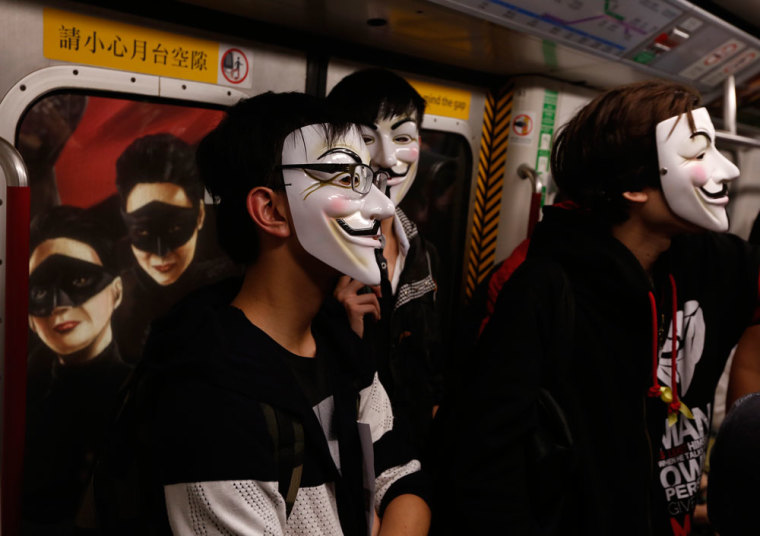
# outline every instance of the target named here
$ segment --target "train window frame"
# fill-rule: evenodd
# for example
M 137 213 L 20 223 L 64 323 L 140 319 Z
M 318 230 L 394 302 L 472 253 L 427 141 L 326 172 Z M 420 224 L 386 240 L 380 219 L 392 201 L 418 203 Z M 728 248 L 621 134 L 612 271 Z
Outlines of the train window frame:
M 24 459 L 23 437 L 11 438 L 10 429 L 17 431 L 19 423 L 25 428 L 27 420 L 6 415 L 6 408 L 25 405 L 26 386 L 8 393 L 8 356 L 5 351 L 8 338 L 5 332 L 12 314 L 11 325 L 27 325 L 26 312 L 6 310 L 6 266 L 19 263 L 19 259 L 8 259 L 6 253 L 23 256 L 25 266 L 28 256 L 21 243 L 14 251 L 5 252 L 8 239 L 7 203 L 8 187 L 22 192 L 29 189 L 29 179 L 24 163 L 14 145 L 21 123 L 29 110 L 36 102 L 55 93 L 70 92 L 171 104 L 221 109 L 231 106 L 249 94 L 235 88 L 166 77 L 73 64 L 46 67 L 30 73 L 14 84 L 0 100 L 0 157 L 4 160 L 0 165 L 0 229 L 4 230 L 0 235 L 0 313 L 0 434 L 4 438 L 0 445 L 3 455 L 0 465 L 3 486 L 21 487 L 21 472 L 16 469 L 9 471 L 10 466 Z M 14 519 L 20 512 L 20 502 L 10 505 L 4 500 L 4 507 L 10 506 L 19 511 L 9 514 Z M 4 511 L 0 520 L 5 528 L 8 512 Z M 28 359 L 28 348 L 23 344 L 24 359 Z M 211 201 L 206 193 L 206 203 Z
M 229 106 L 248 95 L 238 89 L 217 85 L 125 71 L 121 71 L 71 64 L 71 65 L 47 67 L 34 72 L 21 79 L 0 101 L 0 137 L 12 144 L 18 125 L 29 107 L 48 94 L 63 90 L 85 90 L 95 92 L 104 92 L 126 96 L 138 96 L 159 99 L 163 102 L 184 101 L 209 106 Z M 9 186 L 28 186 L 24 183 Z

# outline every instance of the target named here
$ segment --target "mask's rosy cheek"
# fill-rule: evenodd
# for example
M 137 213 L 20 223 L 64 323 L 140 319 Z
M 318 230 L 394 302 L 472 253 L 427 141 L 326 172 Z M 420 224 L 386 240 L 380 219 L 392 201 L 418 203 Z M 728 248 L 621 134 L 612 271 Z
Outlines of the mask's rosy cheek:
M 325 212 L 328 216 L 337 217 L 345 216 L 353 213 L 357 211 L 356 205 L 357 201 L 348 198 L 344 196 L 335 195 L 330 198 L 325 208 Z
M 702 186 L 707 183 L 708 179 L 707 173 L 704 165 L 700 164 L 695 164 L 690 170 L 689 176 L 694 186 L 698 187 Z
M 397 158 L 404 161 L 409 162 L 416 162 L 419 158 L 419 146 L 415 144 L 411 145 L 397 150 Z

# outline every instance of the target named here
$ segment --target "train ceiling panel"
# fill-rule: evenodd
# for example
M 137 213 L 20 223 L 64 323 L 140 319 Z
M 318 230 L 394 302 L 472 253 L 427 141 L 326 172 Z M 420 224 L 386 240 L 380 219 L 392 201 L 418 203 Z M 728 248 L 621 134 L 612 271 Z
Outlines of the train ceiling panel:
M 351 56 L 356 43 L 379 52 L 372 57 L 366 57 L 366 50 L 359 54 L 364 61 L 376 62 L 382 59 L 383 51 L 425 60 L 467 71 L 475 71 L 498 77 L 523 74 L 546 74 L 572 82 L 601 87 L 611 75 L 615 80 L 631 81 L 646 77 L 630 67 L 611 60 L 604 60 L 604 67 L 599 69 L 599 58 L 586 52 L 554 44 L 539 37 L 491 23 L 424 0 L 325 0 L 318 2 L 303 0 L 183 0 L 182 3 L 209 10 L 231 14 L 242 19 L 260 21 L 281 27 L 280 36 L 288 37 L 288 31 L 299 33 L 290 35 L 295 40 L 312 42 L 312 50 L 326 50 L 337 55 Z M 388 58 L 387 63 L 393 65 L 393 59 Z
M 760 40 L 704 10 L 684 0 L 633 0 L 624 2 L 611 0 L 430 0 L 493 23 L 592 53 L 597 56 L 618 60 L 649 73 L 690 83 L 707 94 L 714 95 L 720 91 L 722 82 L 731 74 L 740 83 L 760 72 Z
M 671 78 L 697 86 L 709 100 L 719 100 L 723 81 L 732 73 L 737 80 L 740 118 L 760 117 L 760 109 L 747 109 L 757 107 L 760 76 L 760 0 L 548 0 L 174 0 L 172 21 L 279 45 L 303 48 L 311 52 L 409 70 L 428 67 L 428 74 L 456 78 L 478 85 L 503 77 L 526 74 L 548 75 L 572 83 L 601 88 L 655 76 Z M 110 7 L 149 17 L 157 13 L 118 1 Z M 418 65 L 400 64 L 406 58 Z
M 695 85 L 707 93 L 716 92 L 721 82 L 732 71 L 740 82 L 760 70 L 760 41 L 684 0 L 442 0 L 182 0 L 173 4 L 200 8 L 210 13 L 222 13 L 237 19 L 271 24 L 279 28 L 278 37 L 285 42 L 290 37 L 302 44 L 313 35 L 313 49 L 351 54 L 351 44 L 358 43 L 372 48 L 495 75 L 546 74 L 573 82 L 599 87 L 655 76 L 680 78 Z

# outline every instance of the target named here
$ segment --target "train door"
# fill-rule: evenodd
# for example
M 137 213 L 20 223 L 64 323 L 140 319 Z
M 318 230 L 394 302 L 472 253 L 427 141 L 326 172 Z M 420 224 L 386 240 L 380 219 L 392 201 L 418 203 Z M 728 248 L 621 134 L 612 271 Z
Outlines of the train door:
M 195 169 L 194 146 L 221 118 L 225 107 L 246 96 L 267 91 L 304 91 L 307 65 L 303 54 L 265 46 L 200 39 L 191 33 L 157 31 L 150 21 L 124 21 L 35 5 L 1 9 L 17 24 L 9 33 L 22 35 L 35 46 L 7 58 L 17 76 L 0 80 L 6 95 L 0 101 L 0 154 L 5 182 L 12 192 L 0 192 L 0 215 L 10 214 L 0 244 L 8 243 L 10 258 L 0 255 L 0 269 L 5 275 L 5 341 L 3 357 L 2 509 L 4 534 L 68 533 L 74 525 L 85 527 L 92 521 L 83 504 L 96 445 L 124 383 L 140 355 L 150 321 L 195 287 L 240 272 L 215 244 L 214 213 Z

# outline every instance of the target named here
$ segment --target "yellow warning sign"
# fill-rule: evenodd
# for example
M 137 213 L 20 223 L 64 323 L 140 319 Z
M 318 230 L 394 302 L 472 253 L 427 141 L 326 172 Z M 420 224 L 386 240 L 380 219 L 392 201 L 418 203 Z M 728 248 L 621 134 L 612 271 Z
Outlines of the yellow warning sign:
M 465 90 L 413 80 L 408 81 L 426 101 L 426 108 L 425 113 L 458 119 L 469 120 L 469 115 L 472 95 L 471 92 Z
M 59 10 L 51 8 L 43 8 L 43 53 L 46 58 L 90 65 L 204 82 L 216 83 L 219 46 L 217 42 L 199 39 Z

